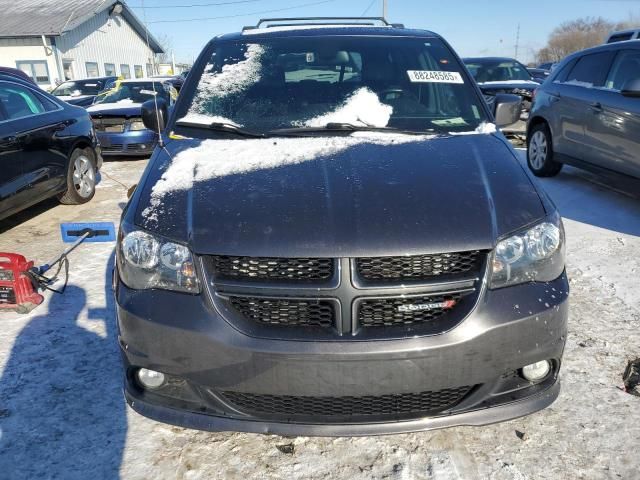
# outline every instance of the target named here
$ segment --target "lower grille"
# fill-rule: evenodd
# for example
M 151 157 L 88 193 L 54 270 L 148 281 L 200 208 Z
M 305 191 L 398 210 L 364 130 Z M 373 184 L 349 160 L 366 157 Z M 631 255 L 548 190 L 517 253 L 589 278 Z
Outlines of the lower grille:
M 364 300 L 359 304 L 358 319 L 360 327 L 388 327 L 419 324 L 430 322 L 435 320 L 452 310 L 462 298 L 462 294 L 453 294 L 451 295 L 425 296 L 415 297 L 381 298 Z
M 472 271 L 479 272 L 482 254 L 478 251 L 408 256 L 382 257 L 364 257 L 356 259 L 356 266 L 359 277 L 366 281 L 381 282 L 414 281 L 426 280 L 436 277 L 465 274 Z
M 260 324 L 288 327 L 309 327 L 332 328 L 335 324 L 335 310 L 332 303 L 327 301 L 288 299 L 269 299 L 253 297 L 236 297 L 229 297 L 230 304 L 246 318 Z
M 149 146 L 149 144 L 132 143 L 127 145 L 127 149 L 128 151 L 132 151 L 147 150 Z M 144 149 L 143 147 L 144 145 Z
M 460 402 L 470 390 L 469 386 L 432 391 L 376 396 L 313 397 L 309 396 L 286 396 L 266 395 L 224 391 L 223 396 L 240 410 L 247 413 L 289 416 L 341 417 L 376 416 L 421 415 L 438 413 L 448 409 Z
M 123 151 L 123 145 L 121 144 L 112 144 L 109 146 L 102 146 L 101 148 L 102 152 L 119 152 Z

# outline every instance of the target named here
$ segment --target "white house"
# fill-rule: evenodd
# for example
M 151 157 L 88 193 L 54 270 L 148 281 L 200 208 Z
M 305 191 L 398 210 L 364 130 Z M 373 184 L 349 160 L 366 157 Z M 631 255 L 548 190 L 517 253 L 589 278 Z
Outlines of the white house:
M 162 47 L 124 2 L 116 0 L 0 0 L 0 10 L 2 18 L 0 25 L 0 66 L 19 68 L 31 76 L 43 88 L 49 88 L 64 80 L 113 75 L 128 78 L 138 78 L 154 74 L 154 54 L 163 52 Z

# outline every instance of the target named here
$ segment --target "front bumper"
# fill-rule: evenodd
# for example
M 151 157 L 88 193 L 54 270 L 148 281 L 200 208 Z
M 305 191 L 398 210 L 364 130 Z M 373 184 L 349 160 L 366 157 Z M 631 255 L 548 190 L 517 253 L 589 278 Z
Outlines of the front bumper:
M 126 131 L 122 133 L 117 133 L 97 132 L 97 135 L 103 156 L 149 156 L 153 151 L 157 142 L 157 134 L 149 130 L 142 130 L 138 131 Z
M 484 292 L 473 312 L 454 329 L 439 335 L 394 340 L 305 342 L 255 338 L 242 333 L 221 318 L 206 296 L 191 296 L 162 291 L 132 291 L 122 284 L 116 276 L 115 282 L 120 343 L 126 372 L 125 393 L 128 403 L 141 414 L 166 423 L 205 430 L 227 430 L 295 435 L 369 435 L 433 429 L 458 425 L 483 425 L 526 415 L 546 407 L 554 401 L 559 391 L 558 374 L 566 336 L 568 309 L 568 283 L 565 275 L 547 284 L 531 284 Z M 413 392 L 440 391 L 462 386 L 472 387 L 465 396 L 453 405 L 432 415 L 374 416 L 334 422 L 323 417 L 297 417 L 293 415 L 255 414 L 226 401 L 225 392 L 277 397 L 356 398 L 409 394 Z M 163 372 L 177 381 L 165 392 L 144 390 L 136 384 L 134 372 L 139 366 Z M 553 360 L 553 373 L 540 384 L 532 385 L 517 376 L 520 367 L 545 359 Z

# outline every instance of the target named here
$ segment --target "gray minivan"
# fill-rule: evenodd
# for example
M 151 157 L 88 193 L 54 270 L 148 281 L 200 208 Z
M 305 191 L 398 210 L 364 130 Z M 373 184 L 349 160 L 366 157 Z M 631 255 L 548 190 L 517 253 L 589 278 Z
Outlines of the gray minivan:
M 629 41 L 604 45 L 573 54 L 565 59 L 554 71 L 547 81 L 537 90 L 529 121 L 527 141 L 529 167 L 536 176 L 554 176 L 561 170 L 563 162 L 598 171 L 605 169 L 640 178 L 640 41 Z

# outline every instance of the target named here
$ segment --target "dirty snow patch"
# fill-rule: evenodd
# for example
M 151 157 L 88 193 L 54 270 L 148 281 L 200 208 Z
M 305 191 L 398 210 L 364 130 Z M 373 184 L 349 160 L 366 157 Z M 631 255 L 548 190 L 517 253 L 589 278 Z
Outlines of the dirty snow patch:
M 379 128 L 386 127 L 393 112 L 393 108 L 381 102 L 376 94 L 367 88 L 361 88 L 348 97 L 344 103 L 334 111 L 308 120 L 304 124 L 310 127 L 322 127 L 330 123 L 339 123 L 362 124 Z

